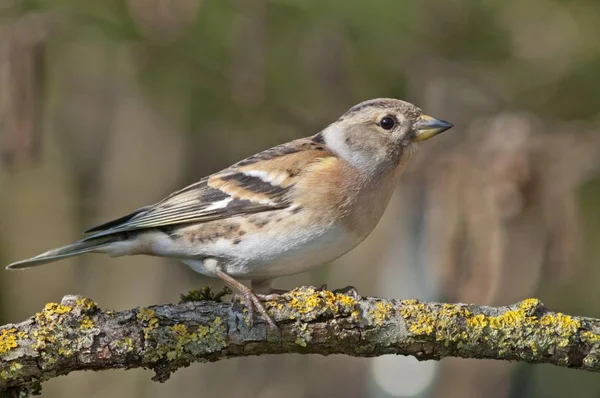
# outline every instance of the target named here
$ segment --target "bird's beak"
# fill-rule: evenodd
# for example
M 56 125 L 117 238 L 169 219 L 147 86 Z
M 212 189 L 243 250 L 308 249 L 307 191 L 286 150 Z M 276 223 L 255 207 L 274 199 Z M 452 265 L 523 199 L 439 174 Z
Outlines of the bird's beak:
M 427 115 L 421 115 L 414 124 L 413 127 L 416 133 L 415 137 L 415 141 L 423 141 L 428 139 L 453 127 L 451 123 L 438 119 L 432 117 Z

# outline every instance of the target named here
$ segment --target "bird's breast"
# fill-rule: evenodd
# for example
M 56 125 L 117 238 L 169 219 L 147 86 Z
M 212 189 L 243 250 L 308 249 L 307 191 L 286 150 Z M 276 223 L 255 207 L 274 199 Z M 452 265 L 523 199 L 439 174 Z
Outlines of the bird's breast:
M 215 221 L 183 228 L 177 233 L 181 247 L 182 258 L 199 258 L 214 257 L 222 259 L 227 273 L 238 278 L 273 278 L 303 272 L 336 259 L 350 251 L 369 235 L 380 219 L 393 191 L 395 180 L 395 174 L 381 176 L 375 181 L 367 181 L 359 175 L 349 175 L 343 173 L 352 173 L 353 169 L 344 169 L 339 161 L 332 159 L 330 163 L 319 163 L 318 168 L 311 172 L 311 179 L 301 180 L 293 190 L 292 204 L 289 208 L 233 217 L 226 220 Z

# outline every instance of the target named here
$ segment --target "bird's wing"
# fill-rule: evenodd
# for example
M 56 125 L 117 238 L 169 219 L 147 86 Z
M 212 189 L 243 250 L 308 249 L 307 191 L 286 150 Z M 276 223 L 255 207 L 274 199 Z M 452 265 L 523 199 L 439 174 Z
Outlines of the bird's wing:
M 277 146 L 252 156 L 181 190 L 174 193 L 157 204 L 141 208 L 128 215 L 89 229 L 84 233 L 92 233 L 87 239 L 123 232 L 185 223 L 204 222 L 221 219 L 243 214 L 262 212 L 293 206 L 288 194 L 304 168 L 317 160 L 332 155 L 326 149 L 319 134 L 311 138 L 301 139 Z

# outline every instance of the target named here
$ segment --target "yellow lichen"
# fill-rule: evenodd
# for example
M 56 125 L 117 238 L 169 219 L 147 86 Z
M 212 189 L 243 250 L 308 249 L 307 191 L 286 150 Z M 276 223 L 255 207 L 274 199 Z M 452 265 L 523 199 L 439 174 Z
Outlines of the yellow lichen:
M 435 334 L 436 341 L 444 342 L 447 345 L 451 343 L 459 342 L 469 336 L 467 334 L 458 323 L 453 320 L 457 319 L 470 317 L 473 315 L 465 306 L 450 304 L 443 304 L 440 313 L 440 315 L 436 321 L 437 323 Z
M 416 300 L 404 300 L 400 309 L 400 312 L 405 321 L 410 332 L 418 336 L 423 335 L 427 336 L 433 334 L 435 323 L 435 316 L 428 305 L 420 303 Z
M 138 319 L 144 321 L 148 321 L 156 316 L 155 312 L 153 309 L 142 307 L 140 307 L 136 316 L 137 318 Z
M 80 298 L 76 300 L 76 306 L 83 309 L 86 312 L 90 312 L 96 309 L 97 309 L 97 304 L 92 300 L 88 298 Z
M 129 352 L 133 351 L 134 347 L 133 346 L 133 339 L 128 337 L 128 338 L 125 339 L 124 342 L 127 352 Z
M 536 316 L 535 311 L 541 304 L 538 299 L 527 299 L 520 303 L 517 309 L 507 311 L 499 316 L 486 316 L 479 314 L 473 317 L 467 319 L 467 326 L 475 331 L 481 332 L 481 330 L 487 327 L 493 330 L 503 331 L 505 333 L 521 333 L 525 339 L 528 339 L 530 334 L 536 332 L 544 339 L 551 337 L 559 347 L 566 347 L 570 340 L 581 326 L 581 323 L 570 316 L 561 313 L 547 314 L 540 317 Z M 534 341 L 530 341 L 526 344 L 534 353 L 538 352 L 539 347 Z
M 12 328 L 13 329 L 5 329 L 0 332 L 0 354 L 5 354 L 18 346 L 17 339 L 16 329 Z
M 377 302 L 374 309 L 369 311 L 370 314 L 373 318 L 375 325 L 379 326 L 383 325 L 384 321 L 390 317 L 391 313 L 393 307 L 391 303 L 387 302 L 383 302 L 379 301 L 381 302 Z
M 66 357 L 71 355 L 72 354 L 72 350 L 64 346 L 60 346 L 57 351 L 58 355 L 64 356 Z
M 541 302 L 539 299 L 535 298 L 529 298 L 522 301 L 519 306 L 522 309 L 528 311 L 534 310 L 543 304 Z
M 478 314 L 473 316 L 468 316 L 466 320 L 467 327 L 477 332 L 478 332 L 487 327 L 494 329 L 503 329 L 510 328 L 529 327 L 538 323 L 538 319 L 530 312 L 540 305 L 539 299 L 527 299 L 520 303 L 518 309 L 507 311 L 500 315 L 496 316 L 487 316 L 482 314 Z
M 356 319 L 360 318 L 358 302 L 351 296 L 339 293 L 335 293 L 325 290 L 318 290 L 312 287 L 301 287 L 293 290 L 281 296 L 281 299 L 272 300 L 265 303 L 267 308 L 275 308 L 280 311 L 291 308 L 290 319 L 302 319 L 307 320 L 316 318 L 323 315 L 336 315 L 341 314 L 348 315 L 352 318 Z M 283 300 L 287 300 L 287 305 L 286 307 Z
M 599 343 L 600 341 L 600 334 L 595 333 L 591 331 L 586 330 L 581 333 L 581 337 L 584 342 L 593 343 Z
M 529 345 L 529 347 L 534 355 L 536 355 L 538 352 L 538 345 L 534 342 L 530 342 Z
M 488 326 L 489 322 L 485 315 L 481 314 L 476 315 L 468 318 L 467 321 L 467 327 L 474 329 L 482 329 Z
M 47 303 L 42 311 L 35 315 L 36 321 L 41 325 L 45 325 L 54 322 L 58 320 L 62 320 L 61 315 L 71 312 L 72 307 L 56 303 Z
M 406 322 L 407 328 L 415 337 L 424 337 L 433 338 L 447 345 L 454 344 L 459 348 L 467 344 L 477 345 L 482 341 L 494 341 L 494 345 L 499 348 L 500 353 L 513 352 L 522 352 L 523 348 L 535 355 L 546 351 L 551 347 L 565 347 L 577 336 L 577 332 L 582 327 L 581 322 L 567 315 L 559 313 L 538 314 L 543 305 L 536 299 L 528 299 L 523 301 L 516 307 L 495 316 L 490 316 L 483 314 L 473 314 L 468 307 L 462 305 L 442 304 L 424 304 L 414 300 L 405 300 L 401 302 L 400 312 Z M 594 334 L 590 332 L 583 332 L 581 337 L 592 341 Z
M 23 365 L 17 362 L 12 362 L 10 366 L 10 371 L 16 373 L 21 369 L 23 368 Z
M 335 300 L 341 304 L 342 305 L 348 307 L 354 307 L 357 303 L 357 302 L 353 297 L 346 295 L 338 293 L 335 296 Z
M 318 308 L 328 308 L 334 311 L 335 307 L 335 295 L 329 291 L 317 291 L 313 288 L 308 288 L 304 289 L 296 289 L 290 292 L 292 296 L 289 306 L 301 314 L 305 314 L 313 312 Z
M 205 337 L 210 333 L 210 328 L 207 326 L 201 325 L 199 326 L 198 326 L 196 334 L 200 337 L 204 338 Z
M 90 329 L 94 327 L 94 323 L 88 316 L 84 316 L 84 317 L 81 322 L 81 329 L 85 330 Z
M 140 321 L 146 325 L 143 330 L 145 339 L 149 339 L 151 335 L 151 331 L 157 328 L 159 323 L 158 319 L 154 310 L 149 308 L 140 307 L 136 316 Z
M 183 324 L 178 324 L 171 326 L 171 330 L 175 332 L 177 334 L 182 336 L 187 334 L 188 332 L 186 328 Z
M 350 311 L 350 317 L 356 320 L 360 319 L 359 305 L 358 301 L 353 297 L 348 295 L 337 293 L 335 296 L 335 300 L 344 308 Z
M 55 305 L 53 309 L 55 314 L 65 314 L 72 311 L 71 310 L 74 308 L 67 305 L 66 305 L 59 304 Z
M 556 327 L 567 332 L 572 333 L 576 332 L 581 326 L 581 322 L 572 318 L 571 316 L 560 313 L 557 313 L 553 315 L 545 315 L 542 317 L 540 322 L 545 325 L 552 326 Z
M 312 339 L 312 337 L 310 329 L 308 328 L 308 324 L 305 323 L 301 323 L 295 327 L 294 330 L 297 336 L 295 340 L 295 343 L 305 348 Z
M 117 340 L 117 341 L 113 343 L 113 346 L 116 351 L 124 351 L 121 349 L 125 348 L 125 352 L 130 352 L 134 350 L 134 343 L 132 338 L 128 337 L 122 340 Z

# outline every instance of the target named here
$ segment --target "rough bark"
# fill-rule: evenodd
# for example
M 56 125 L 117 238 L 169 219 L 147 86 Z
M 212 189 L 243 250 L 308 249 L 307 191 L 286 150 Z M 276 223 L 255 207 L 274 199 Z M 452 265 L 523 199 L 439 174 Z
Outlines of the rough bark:
M 462 304 L 446 304 L 408 300 L 400 301 L 376 298 L 357 299 L 349 295 L 302 287 L 265 303 L 279 326 L 279 331 L 270 330 L 259 318 L 250 328 L 244 304 L 203 301 L 145 307 L 118 312 L 102 310 L 89 298 L 65 296 L 61 303 L 50 303 L 39 313 L 24 322 L 0 327 L 0 396 L 26 396 L 39 392 L 43 381 L 78 370 L 99 370 L 121 368 L 149 368 L 155 371 L 154 380 L 164 382 L 172 372 L 193 362 L 210 362 L 239 356 L 292 353 L 341 354 L 364 357 L 388 354 L 411 355 L 420 360 L 440 359 L 446 357 L 481 358 L 541 363 L 600 372 L 600 320 L 574 316 L 548 311 L 539 300 L 531 298 L 507 307 L 484 307 Z

